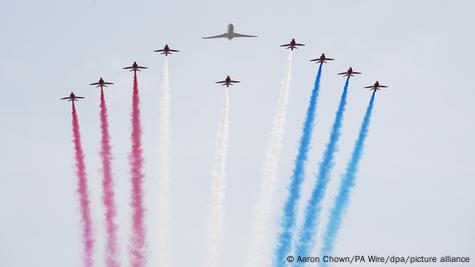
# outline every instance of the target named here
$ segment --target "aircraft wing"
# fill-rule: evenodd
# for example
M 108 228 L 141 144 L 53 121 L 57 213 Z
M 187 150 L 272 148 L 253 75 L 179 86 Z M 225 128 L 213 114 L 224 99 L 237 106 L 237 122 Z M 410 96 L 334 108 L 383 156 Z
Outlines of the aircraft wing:
M 223 34 L 214 36 L 204 37 L 201 39 L 205 39 L 220 38 L 225 38 L 227 37 L 227 33 L 225 33 Z
M 164 50 L 165 49 L 161 49 L 157 50 L 154 50 L 154 52 L 163 52 Z
M 349 73 L 346 72 L 340 72 L 342 73 L 338 73 L 338 75 L 344 75 Z
M 169 49 L 170 52 L 179 52 L 179 50 Z
M 217 81 L 216 83 L 220 84 L 221 83 L 226 83 L 226 81 L 222 80 L 224 81 Z
M 376 87 L 373 85 L 369 86 L 365 86 L 364 88 L 368 88 L 368 89 Z
M 91 83 L 88 85 L 99 85 L 101 83 L 96 82 L 95 83 Z
M 79 99 L 84 99 L 84 97 L 77 96 L 74 98 Z
M 248 35 L 236 33 L 235 34 L 234 32 L 233 37 L 257 37 L 259 36 L 252 35 Z
M 360 72 L 352 72 L 352 74 L 363 74 Z
M 133 69 L 133 67 L 131 66 L 129 67 L 125 67 L 122 69 Z
M 296 43 L 295 46 L 305 46 L 305 44 Z
M 70 99 L 70 97 L 64 97 L 62 98 L 59 99 L 62 100 Z
M 233 83 L 240 83 L 240 81 L 231 80 L 230 82 Z
M 285 44 L 281 45 L 281 47 L 289 47 L 292 45 L 290 44 Z

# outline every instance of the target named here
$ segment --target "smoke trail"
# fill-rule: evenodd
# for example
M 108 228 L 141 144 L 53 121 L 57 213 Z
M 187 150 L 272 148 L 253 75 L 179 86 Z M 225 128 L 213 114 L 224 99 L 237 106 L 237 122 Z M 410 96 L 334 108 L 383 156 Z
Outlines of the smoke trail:
M 131 206 L 133 211 L 132 220 L 132 233 L 131 233 L 129 249 L 130 255 L 130 263 L 132 267 L 145 267 L 145 237 L 144 214 L 145 213 L 143 201 L 143 182 L 144 176 L 142 168 L 143 161 L 141 141 L 141 125 L 140 118 L 139 95 L 137 77 L 135 70 L 134 72 L 133 90 L 132 111 L 131 117 L 132 127 L 132 133 L 131 135 L 132 145 L 130 157 L 130 164 L 132 179 L 132 194 Z
M 329 219 L 323 237 L 322 255 L 328 255 L 332 252 L 335 240 L 339 230 L 345 210 L 347 208 L 350 196 L 350 190 L 354 187 L 356 176 L 363 151 L 365 142 L 368 132 L 369 127 L 374 104 L 375 92 L 373 92 L 368 106 L 357 138 L 355 144 L 350 161 L 347 163 L 346 171 L 342 176 L 342 180 L 333 206 L 330 212 Z M 326 263 L 321 266 L 328 266 Z
M 228 116 L 229 110 L 229 96 L 228 90 L 226 87 L 222 114 L 219 124 L 218 129 L 216 147 L 213 168 L 211 173 L 212 177 L 211 184 L 211 192 L 209 210 L 208 246 L 204 262 L 203 267 L 217 267 L 221 266 L 219 263 L 220 250 L 224 220 L 224 206 L 223 208 L 225 185 L 225 176 L 226 156 L 229 131 L 229 120 Z
M 292 235 L 296 221 L 296 213 L 297 203 L 300 196 L 300 189 L 304 179 L 305 169 L 313 131 L 317 105 L 317 101 L 319 93 L 320 82 L 322 70 L 322 64 L 320 64 L 316 77 L 313 89 L 310 98 L 300 140 L 298 151 L 295 161 L 295 165 L 293 171 L 288 191 L 289 191 L 287 199 L 284 207 L 283 216 L 281 224 L 281 231 L 278 237 L 278 245 L 276 253 L 276 266 L 285 266 L 285 258 L 291 250 Z
M 94 242 L 90 209 L 89 202 L 87 178 L 86 170 L 84 160 L 84 154 L 82 149 L 80 131 L 78 119 L 74 101 L 72 101 L 72 117 L 73 139 L 75 151 L 75 157 L 76 173 L 78 178 L 77 191 L 79 195 L 80 209 L 82 222 L 82 226 L 83 256 L 83 267 L 89 267 L 93 266 L 93 254 Z
M 158 192 L 158 207 L 157 240 L 158 246 L 159 266 L 164 267 L 170 266 L 169 251 L 168 249 L 169 245 L 169 196 L 170 172 L 169 154 L 170 140 L 170 91 L 168 65 L 168 59 L 166 56 L 163 67 L 163 81 L 161 86 L 161 90 L 159 112 L 159 169 Z
M 103 89 L 101 86 L 100 105 L 100 110 L 101 132 L 102 136 L 101 143 L 101 153 L 103 178 L 102 182 L 103 192 L 102 200 L 105 207 L 105 217 L 106 239 L 106 250 L 105 261 L 107 267 L 116 267 L 120 266 L 117 249 L 117 226 L 115 222 L 116 212 L 114 197 L 115 197 L 113 176 L 111 163 L 112 161 L 112 156 L 109 131 L 107 109 Z
M 281 84 L 281 88 L 276 111 L 273 119 L 268 146 L 265 155 L 263 170 L 263 177 L 261 182 L 260 191 L 254 213 L 254 226 L 252 234 L 252 239 L 249 248 L 249 256 L 247 264 L 248 267 L 256 267 L 264 265 L 268 256 L 270 247 L 266 235 L 271 217 L 272 203 L 275 190 L 275 185 L 277 181 L 278 164 L 281 152 L 286 118 L 292 67 L 292 52 L 290 51 L 285 68 L 284 75 Z
M 308 255 L 313 245 L 313 241 L 317 230 L 316 228 L 321 209 L 321 202 L 323 199 L 330 176 L 331 171 L 334 165 L 334 157 L 337 149 L 337 145 L 340 137 L 342 124 L 346 103 L 348 87 L 350 76 L 346 80 L 346 81 L 332 128 L 330 135 L 330 139 L 325 149 L 322 162 L 320 163 L 319 170 L 313 190 L 305 209 L 303 226 L 298 235 L 296 247 L 296 254 L 304 256 Z

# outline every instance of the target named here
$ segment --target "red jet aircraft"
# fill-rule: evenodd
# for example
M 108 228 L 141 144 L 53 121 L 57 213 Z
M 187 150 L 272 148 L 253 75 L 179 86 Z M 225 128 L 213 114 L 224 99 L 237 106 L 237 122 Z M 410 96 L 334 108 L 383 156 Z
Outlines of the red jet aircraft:
M 80 99 L 84 99 L 84 97 L 76 96 L 72 91 L 68 97 L 64 97 L 60 99 L 63 100 L 65 100 L 75 102 L 73 101 L 78 101 Z
M 324 63 L 328 63 L 325 61 L 329 60 L 327 61 L 335 60 L 331 58 L 327 58 L 323 52 L 322 54 L 319 58 L 310 60 L 310 61 L 322 64 Z
M 361 74 L 361 72 L 357 72 L 353 71 L 352 67 L 351 67 L 345 72 L 338 73 L 338 75 L 343 75 L 345 77 L 350 77 L 356 74 Z
M 218 84 L 222 84 L 224 86 L 228 87 L 233 85 L 233 83 L 240 83 L 240 81 L 236 81 L 231 79 L 230 76 L 227 76 L 225 80 L 216 82 Z
M 114 83 L 109 82 L 105 82 L 102 77 L 101 77 L 98 82 L 88 84 L 90 85 L 102 88 L 105 87 L 107 87 L 107 85 L 111 85 Z
M 176 50 L 172 49 L 166 44 L 164 48 L 163 49 L 155 50 L 153 51 L 156 52 L 161 52 L 161 54 L 167 56 L 168 54 L 172 54 L 172 52 L 179 52 L 179 50 Z
M 129 69 L 131 71 L 135 71 L 133 72 L 140 71 L 140 69 L 147 69 L 147 67 L 139 66 L 135 61 L 132 66 L 122 68 L 125 69 Z
M 372 85 L 364 87 L 365 88 L 369 89 L 373 91 L 377 91 L 382 89 L 380 88 L 387 88 L 387 86 L 381 85 L 380 86 L 379 81 L 377 81 Z
M 286 49 L 292 49 L 290 50 L 297 49 L 298 46 L 305 46 L 305 44 L 296 43 L 295 39 L 292 39 L 290 43 L 288 44 L 284 44 L 280 46 L 282 47 L 286 47 Z

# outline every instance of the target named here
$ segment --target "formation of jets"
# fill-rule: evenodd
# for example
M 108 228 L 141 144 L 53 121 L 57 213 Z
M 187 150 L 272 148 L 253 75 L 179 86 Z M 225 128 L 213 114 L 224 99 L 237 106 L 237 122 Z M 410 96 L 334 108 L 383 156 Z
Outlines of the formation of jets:
M 201 38 L 204 39 L 227 38 L 229 40 L 239 37 L 249 37 L 254 38 L 259 36 L 254 35 L 250 35 L 242 34 L 234 32 L 234 24 L 228 24 L 227 32 L 219 35 L 205 37 Z M 170 48 L 167 43 L 162 49 L 154 50 L 154 52 L 158 52 L 162 55 L 168 56 L 180 51 L 175 49 Z M 221 81 L 217 81 L 216 84 L 220 84 L 227 87 L 231 86 L 236 83 L 240 83 L 240 81 L 234 80 L 228 75 L 225 79 Z M 289 43 L 280 45 L 282 47 L 293 50 L 306 44 L 296 42 L 293 38 Z M 328 58 L 323 52 L 320 57 L 310 60 L 312 62 L 318 63 L 320 64 L 327 63 L 327 61 L 333 61 L 333 58 Z M 375 92 L 382 89 L 388 87 L 380 84 L 378 80 L 372 85 L 363 87 Z M 125 67 L 123 69 L 132 71 L 136 72 L 148 68 L 146 67 L 138 65 L 135 61 L 131 66 Z M 337 74 L 348 78 L 361 73 L 359 72 L 353 71 L 352 66 L 346 71 Z M 114 83 L 106 82 L 101 77 L 98 82 L 91 83 L 90 85 L 102 88 Z M 76 96 L 73 92 L 68 96 L 60 99 L 74 102 L 85 97 Z

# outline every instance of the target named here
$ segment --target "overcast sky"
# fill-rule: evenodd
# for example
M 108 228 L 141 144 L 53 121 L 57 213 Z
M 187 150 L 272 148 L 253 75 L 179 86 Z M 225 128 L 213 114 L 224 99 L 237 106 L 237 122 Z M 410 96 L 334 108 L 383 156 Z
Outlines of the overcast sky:
M 77 105 L 89 180 L 97 245 L 96 266 L 103 266 L 102 256 L 104 236 L 100 196 L 99 123 L 99 90 L 87 85 L 101 77 L 116 83 L 106 90 L 112 139 L 122 257 L 126 263 L 129 226 L 129 202 L 130 176 L 128 170 L 132 74 L 120 69 L 135 61 L 150 68 L 139 75 L 145 154 L 147 225 L 150 236 L 153 231 L 154 194 L 157 190 L 158 99 L 164 58 L 151 51 L 167 44 L 181 51 L 170 58 L 172 153 L 171 179 L 172 233 L 171 249 L 175 267 L 201 264 L 205 246 L 207 202 L 217 126 L 224 91 L 213 83 L 229 74 L 242 82 L 230 90 L 230 141 L 226 182 L 223 266 L 238 267 L 245 263 L 252 224 L 252 215 L 262 175 L 262 162 L 288 52 L 278 46 L 294 38 L 308 45 L 295 51 L 285 138 L 279 173 L 278 196 L 274 212 L 278 216 L 291 172 L 308 98 L 313 85 L 317 65 L 308 61 L 324 52 L 337 60 L 324 66 L 314 137 L 303 197 L 306 201 L 328 135 L 344 80 L 335 74 L 351 66 L 364 74 L 351 80 L 342 136 L 325 206 L 329 204 L 354 143 L 370 94 L 361 87 L 379 80 L 390 87 L 376 96 L 374 115 L 354 193 L 334 253 L 341 255 L 365 254 L 446 256 L 475 256 L 475 119 L 475 92 L 473 84 L 475 5 L 474 1 L 375 1 L 254 1 L 248 0 L 156 1 L 94 0 L 72 1 L 18 1 L 2 2 L 0 10 L 0 81 L 3 87 L 0 101 L 0 266 L 17 267 L 45 266 L 52 267 L 79 267 L 81 254 L 80 229 L 73 158 L 70 105 L 57 100 L 73 91 L 87 98 Z M 223 33 L 231 21 L 239 33 L 260 35 L 257 39 L 201 40 L 203 36 Z M 154 262 L 153 242 L 149 238 L 150 262 Z

